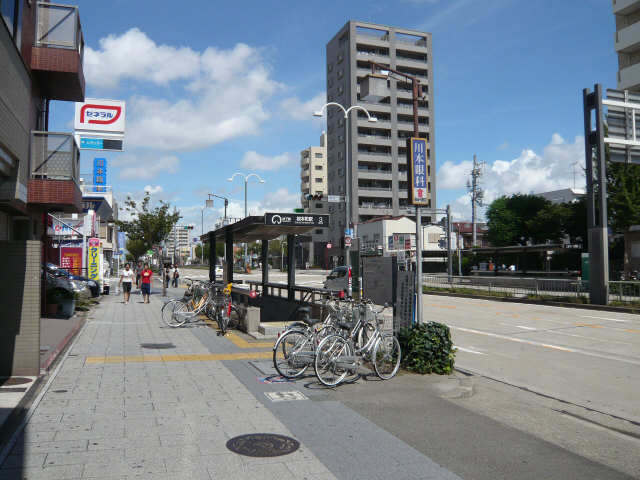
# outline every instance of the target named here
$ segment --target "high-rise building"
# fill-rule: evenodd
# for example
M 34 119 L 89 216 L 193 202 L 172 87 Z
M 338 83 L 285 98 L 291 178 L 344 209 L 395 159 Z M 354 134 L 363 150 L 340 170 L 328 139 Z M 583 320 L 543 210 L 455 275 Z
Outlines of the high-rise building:
M 640 91 L 640 0 L 613 0 L 613 12 L 615 16 L 616 27 L 615 44 L 615 50 L 618 56 L 618 70 L 617 81 L 618 89 L 623 90 L 627 90 Z
M 431 205 L 436 207 L 432 53 L 431 34 L 412 30 L 354 21 L 349 21 L 326 45 L 327 102 L 336 102 L 347 108 L 357 104 L 365 108 L 378 122 L 369 122 L 366 113 L 360 110 L 353 110 L 347 120 L 348 135 L 345 136 L 345 117 L 338 107 L 327 107 L 328 194 L 343 196 L 349 188 L 352 222 L 356 224 L 384 215 L 405 215 L 416 218 L 414 212 L 407 208 L 407 181 L 406 138 L 413 136 L 413 101 L 411 80 L 391 76 L 388 81 L 388 95 L 375 102 L 366 101 L 360 94 L 360 83 L 372 70 L 371 61 L 418 78 L 420 82 L 418 109 L 420 136 L 429 139 L 427 178 Z M 331 255 L 342 256 L 341 242 L 346 225 L 345 204 L 328 204 L 332 218 L 329 236 L 333 247 Z M 349 185 L 346 185 L 346 169 L 349 169 Z M 423 220 L 428 222 L 429 216 L 423 215 Z
M 323 131 L 320 138 L 320 146 L 311 146 L 301 151 L 300 155 L 301 175 L 301 204 L 305 209 L 308 205 L 307 195 L 323 195 L 325 198 L 328 192 L 327 187 L 327 148 L 326 144 L 327 138 L 326 132 Z
M 172 259 L 175 253 L 175 263 L 181 263 L 180 258 L 188 257 L 190 254 L 190 244 L 189 240 L 193 233 L 193 226 L 189 225 L 175 225 L 171 232 L 167 237 L 165 241 L 166 251 L 166 256 Z M 175 252 L 174 250 L 174 242 L 175 244 Z
M 301 151 L 300 155 L 301 175 L 301 204 L 304 209 L 305 213 L 322 214 L 328 214 L 328 207 L 327 196 L 328 192 L 327 169 L 327 132 L 322 132 L 320 139 L 320 146 L 311 146 Z M 329 236 L 327 229 L 320 228 L 312 231 L 307 237 L 306 241 L 302 242 L 302 256 L 299 260 L 301 265 L 308 263 L 312 266 L 322 266 L 326 268 L 327 264 L 326 246 Z

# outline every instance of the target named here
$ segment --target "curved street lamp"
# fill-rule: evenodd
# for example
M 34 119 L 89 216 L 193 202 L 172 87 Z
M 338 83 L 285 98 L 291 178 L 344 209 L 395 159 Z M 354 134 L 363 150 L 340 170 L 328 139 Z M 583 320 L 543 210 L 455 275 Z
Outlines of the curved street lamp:
M 266 182 L 259 175 L 255 173 L 251 173 L 246 175 L 239 172 L 235 172 L 231 177 L 227 179 L 231 183 L 237 175 L 244 179 L 244 186 L 245 184 L 244 193 L 244 213 L 245 219 L 248 215 L 247 204 L 247 191 L 248 181 L 252 176 L 258 179 L 261 184 Z M 247 244 L 245 241 L 244 250 L 244 256 L 245 272 L 246 270 L 247 246 Z
M 336 102 L 327 102 L 320 110 L 313 113 L 313 116 L 318 117 L 323 117 L 325 109 L 330 106 L 334 106 L 340 108 L 344 114 L 345 124 L 345 160 L 346 164 L 345 173 L 345 204 L 346 210 L 345 223 L 346 221 L 345 229 L 349 229 L 352 222 L 352 209 L 349 192 L 350 190 L 350 180 L 351 158 L 349 158 L 349 124 L 348 126 L 349 114 L 354 110 L 362 110 L 367 116 L 369 122 L 373 123 L 377 122 L 377 118 L 370 115 L 367 109 L 358 105 L 354 105 L 348 108 L 347 108 Z M 350 266 L 349 247 L 345 245 L 345 265 Z M 354 230 L 356 228 L 354 224 Z M 354 237 L 356 236 L 354 231 Z

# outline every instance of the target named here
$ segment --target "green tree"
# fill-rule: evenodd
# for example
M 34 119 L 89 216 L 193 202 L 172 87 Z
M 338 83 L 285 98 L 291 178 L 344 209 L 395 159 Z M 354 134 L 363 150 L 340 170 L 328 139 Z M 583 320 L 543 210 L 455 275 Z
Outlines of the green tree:
M 161 242 L 168 236 L 174 226 L 179 221 L 180 215 L 174 206 L 173 212 L 169 203 L 161 201 L 156 205 L 151 205 L 150 195 L 147 194 L 139 204 L 129 196 L 124 204 L 124 209 L 130 214 L 131 219 L 126 221 L 120 220 L 116 222 L 120 230 L 126 232 L 129 240 L 135 247 L 137 252 L 142 252 L 140 255 Z M 139 257 L 130 251 L 137 259 Z
M 142 240 L 129 238 L 126 243 L 126 248 L 129 253 L 134 261 L 135 261 L 147 252 L 148 249 L 146 245 Z
M 607 167 L 608 218 L 609 224 L 614 232 L 619 233 L 623 233 L 627 231 L 630 226 L 640 224 L 640 165 L 608 162 Z
M 488 240 L 495 246 L 507 246 L 521 243 L 523 237 L 526 241 L 531 238 L 535 241 L 539 238 L 539 228 L 533 223 L 529 223 L 546 207 L 550 206 L 551 202 L 541 197 L 534 195 L 515 194 L 511 196 L 503 196 L 493 201 L 489 206 L 485 214 L 488 227 Z

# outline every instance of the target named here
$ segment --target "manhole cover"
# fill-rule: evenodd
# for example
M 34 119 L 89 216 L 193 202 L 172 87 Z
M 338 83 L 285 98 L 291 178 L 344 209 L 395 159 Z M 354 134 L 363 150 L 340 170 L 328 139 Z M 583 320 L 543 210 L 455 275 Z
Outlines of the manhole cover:
M 33 382 L 31 381 L 33 380 L 28 378 L 22 377 L 0 377 L 0 386 L 5 386 L 20 385 Z
M 139 345 L 142 346 L 140 347 L 147 349 L 168 349 L 175 348 L 175 345 L 172 343 L 144 343 Z
M 265 392 L 265 394 L 270 400 L 274 402 L 285 401 L 292 401 L 305 400 L 309 399 L 301 392 L 297 391 L 277 391 L 275 392 Z
M 273 457 L 285 455 L 295 452 L 301 444 L 293 438 L 277 434 L 258 433 L 244 435 L 232 438 L 226 444 L 227 448 L 231 451 L 238 454 L 253 457 Z

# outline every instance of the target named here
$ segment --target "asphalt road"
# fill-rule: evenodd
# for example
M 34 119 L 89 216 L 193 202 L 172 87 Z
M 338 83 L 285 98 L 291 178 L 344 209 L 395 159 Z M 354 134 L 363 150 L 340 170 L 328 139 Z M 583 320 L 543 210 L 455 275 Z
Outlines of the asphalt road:
M 587 408 L 640 425 L 640 405 L 638 398 L 640 387 L 640 316 L 636 315 L 588 310 L 425 295 L 423 299 L 425 320 L 433 320 L 445 323 L 451 328 L 453 340 L 457 347 L 456 366 L 487 377 Z

